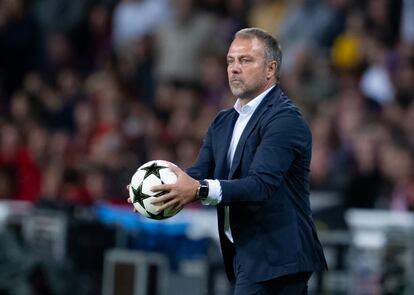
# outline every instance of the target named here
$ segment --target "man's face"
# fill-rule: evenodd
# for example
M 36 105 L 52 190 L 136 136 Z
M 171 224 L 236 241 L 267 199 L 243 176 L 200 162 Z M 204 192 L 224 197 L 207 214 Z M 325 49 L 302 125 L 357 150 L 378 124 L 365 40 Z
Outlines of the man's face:
M 241 99 L 251 100 L 258 95 L 273 83 L 274 71 L 266 64 L 264 46 L 263 42 L 256 38 L 237 38 L 233 40 L 227 55 L 227 69 L 229 84 L 232 94 Z

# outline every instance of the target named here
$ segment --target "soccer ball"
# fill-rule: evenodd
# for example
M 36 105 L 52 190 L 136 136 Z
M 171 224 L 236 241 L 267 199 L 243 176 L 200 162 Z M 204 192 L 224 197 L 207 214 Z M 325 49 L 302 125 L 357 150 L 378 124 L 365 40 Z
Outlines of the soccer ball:
M 167 161 L 159 160 L 154 160 L 146 163 L 139 167 L 132 177 L 129 189 L 129 195 L 132 200 L 132 203 L 135 209 L 142 215 L 148 218 L 159 220 L 169 218 L 178 213 L 182 209 L 167 208 L 160 212 L 155 211 L 163 204 L 151 204 L 152 200 L 167 193 L 163 191 L 153 192 L 150 190 L 152 186 L 163 184 L 171 184 L 175 183 L 177 179 L 176 174 L 169 169 Z

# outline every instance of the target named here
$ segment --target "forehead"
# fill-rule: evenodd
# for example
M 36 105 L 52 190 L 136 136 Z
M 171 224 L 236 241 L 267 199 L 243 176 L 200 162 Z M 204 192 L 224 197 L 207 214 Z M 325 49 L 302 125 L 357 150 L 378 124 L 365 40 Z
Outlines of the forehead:
M 262 57 L 264 56 L 264 43 L 260 40 L 259 39 L 254 37 L 250 38 L 246 37 L 236 37 L 231 44 L 227 55 L 230 56 L 234 56 L 249 55 L 253 56 Z

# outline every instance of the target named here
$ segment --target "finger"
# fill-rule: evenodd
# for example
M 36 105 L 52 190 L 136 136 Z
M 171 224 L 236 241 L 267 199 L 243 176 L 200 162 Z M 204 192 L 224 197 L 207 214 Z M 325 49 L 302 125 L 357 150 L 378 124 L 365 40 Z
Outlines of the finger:
M 129 183 L 126 187 L 127 191 L 129 191 L 130 184 Z
M 167 194 L 154 198 L 150 203 L 155 205 L 175 198 L 175 194 L 171 193 L 167 193 Z
M 179 167 L 174 163 L 169 161 L 167 161 L 169 165 L 171 165 L 175 167 Z
M 127 201 L 128 199 L 128 203 L 133 204 L 133 202 L 132 198 L 128 198 Z M 134 205 L 133 208 L 133 212 L 135 213 L 139 212 L 138 211 L 135 207 Z
M 169 169 L 175 173 L 177 175 L 183 171 L 177 166 L 171 163 L 168 163 L 168 165 Z
M 165 203 L 159 207 L 158 208 L 156 211 L 157 213 L 162 211 L 171 206 L 181 206 L 179 202 L 179 200 L 175 199 L 174 199 L 170 200 L 171 201 Z
M 134 205 L 132 206 L 133 208 L 133 212 L 137 213 L 138 212 Z M 131 198 L 128 198 L 128 203 L 133 203 Z
M 181 210 L 181 208 L 182 210 L 184 206 L 182 204 L 178 203 L 171 209 L 175 212 L 177 212 Z
M 173 185 L 171 184 L 163 184 L 159 185 L 156 185 L 151 187 L 150 189 L 152 192 L 167 191 L 171 191 L 173 189 Z

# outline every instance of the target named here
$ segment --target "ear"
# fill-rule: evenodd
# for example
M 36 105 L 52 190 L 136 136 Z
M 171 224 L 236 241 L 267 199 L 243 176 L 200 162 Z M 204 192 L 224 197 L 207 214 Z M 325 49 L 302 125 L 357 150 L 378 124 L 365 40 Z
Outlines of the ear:
M 277 62 L 275 61 L 271 61 L 273 62 L 268 63 L 267 68 L 266 78 L 269 80 L 272 78 L 274 78 L 276 76 L 277 66 Z

